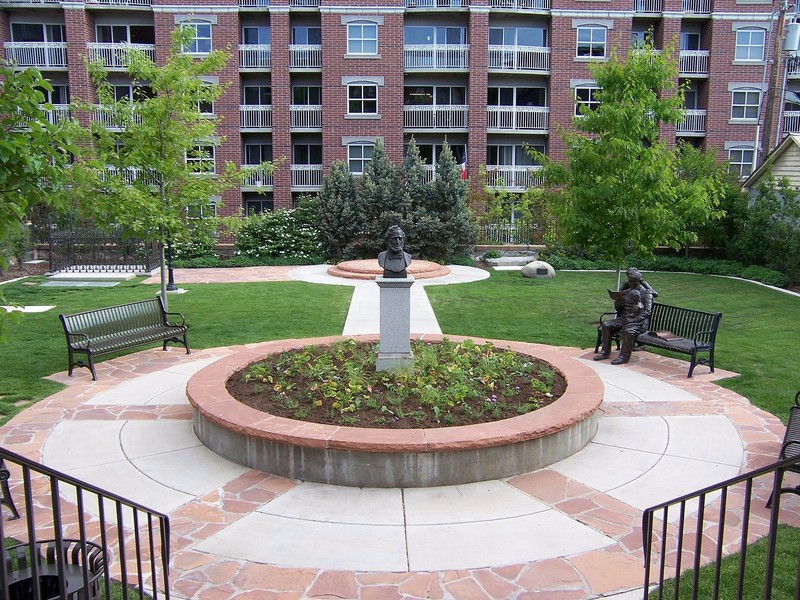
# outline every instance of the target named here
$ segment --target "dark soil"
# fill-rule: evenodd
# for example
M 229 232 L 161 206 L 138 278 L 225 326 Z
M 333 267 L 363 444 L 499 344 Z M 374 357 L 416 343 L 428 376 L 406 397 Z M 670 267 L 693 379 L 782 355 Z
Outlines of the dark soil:
M 343 412 L 330 406 L 331 400 L 320 398 L 316 401 L 322 401 L 322 406 L 316 406 L 314 401 L 298 395 L 296 390 L 308 390 L 313 383 L 310 379 L 294 378 L 295 388 L 277 394 L 270 385 L 257 381 L 245 382 L 243 375 L 250 365 L 234 373 L 226 383 L 227 391 L 238 401 L 259 411 L 286 418 L 324 424 L 389 429 L 401 429 L 436 428 L 493 422 L 517 416 L 547 406 L 562 396 L 566 389 L 566 381 L 561 373 L 545 362 L 526 356 L 527 361 L 546 367 L 555 373 L 550 391 L 546 393 L 532 387 L 531 376 L 519 377 L 512 380 L 508 386 L 513 389 L 513 398 L 503 394 L 506 391 L 497 386 L 483 398 L 467 400 L 450 408 L 448 417 L 444 418 L 442 413 L 437 416 L 430 406 L 423 406 L 419 399 L 411 394 L 399 404 L 388 402 L 387 386 L 376 384 L 371 386 L 370 398 L 374 400 L 375 408 L 368 407 L 365 399 L 354 412 Z M 314 351 L 325 352 L 324 346 Z M 303 415 L 298 417 L 298 405 Z
M 16 265 L 9 265 L 7 268 L 0 271 L 0 282 L 11 280 L 27 276 L 37 276 L 44 275 L 49 265 L 45 262 L 43 263 L 24 264 L 22 269 Z

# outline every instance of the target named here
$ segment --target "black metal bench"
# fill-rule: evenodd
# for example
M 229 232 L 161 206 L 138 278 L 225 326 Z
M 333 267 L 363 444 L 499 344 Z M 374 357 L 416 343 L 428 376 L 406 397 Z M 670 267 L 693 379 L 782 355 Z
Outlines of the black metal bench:
M 784 438 L 779 455 L 779 460 L 784 460 L 796 458 L 800 460 L 800 391 L 795 396 L 795 405 L 790 408 L 789 418 Z M 800 495 L 800 485 L 793 487 L 783 487 L 779 490 L 779 494 L 788 493 L 792 493 Z M 800 474 L 800 461 L 788 467 L 787 470 Z M 772 496 L 771 494 L 766 507 L 771 507 Z
M 650 318 L 648 331 L 637 336 L 635 342 L 639 346 L 650 346 L 690 355 L 691 361 L 687 377 L 691 377 L 694 369 L 699 364 L 706 364 L 714 373 L 714 355 L 716 334 L 722 314 L 706 312 L 658 303 L 653 303 L 653 309 Z M 595 352 L 597 352 L 601 342 L 601 328 L 603 321 L 617 313 L 603 313 L 598 324 Z M 611 337 L 619 348 L 620 332 Z M 707 358 L 697 356 L 701 352 L 709 354 Z
M 166 312 L 161 297 L 97 309 L 69 315 L 59 315 L 66 335 L 69 359 L 69 377 L 73 374 L 74 366 L 90 368 L 93 380 L 97 380 L 93 357 L 157 341 L 163 341 L 163 350 L 167 350 L 167 342 L 181 343 L 186 349 L 187 354 L 191 354 L 187 339 L 187 329 L 183 315 L 179 313 Z M 75 360 L 75 354 L 86 354 L 87 362 Z

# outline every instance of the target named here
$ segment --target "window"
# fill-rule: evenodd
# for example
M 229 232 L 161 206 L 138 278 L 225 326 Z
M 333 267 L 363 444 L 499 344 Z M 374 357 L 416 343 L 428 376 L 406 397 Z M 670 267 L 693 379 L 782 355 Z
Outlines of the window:
M 120 44 L 124 43 L 145 44 L 155 44 L 154 26 L 124 25 L 96 25 L 96 40 L 100 43 L 111 43 Z
M 631 48 L 636 49 L 640 49 L 645 47 L 648 42 L 652 44 L 652 36 L 650 30 L 633 30 L 631 33 Z
M 545 88 L 538 88 L 490 87 L 488 90 L 488 96 L 487 105 L 492 106 L 546 106 L 546 92 Z
M 466 44 L 466 29 L 461 27 L 444 27 L 422 26 L 406 26 L 404 29 L 404 44 L 409 45 L 461 45 Z
M 434 167 L 443 149 L 443 145 L 439 144 L 418 144 L 418 149 L 423 162 L 427 165 Z M 466 158 L 466 145 L 462 144 L 451 144 L 450 149 L 454 157 L 456 164 L 461 164 L 465 162 Z M 404 149 L 407 151 L 407 147 Z
M 599 105 L 599 101 L 596 99 L 596 95 L 600 88 L 596 87 L 579 87 L 575 89 L 575 101 L 576 99 L 575 112 L 575 116 L 581 116 L 580 106 L 585 106 L 592 111 L 596 110 Z
M 430 106 L 434 105 L 445 106 L 465 106 L 466 88 L 462 86 L 404 86 L 404 104 L 408 106 Z
M 536 47 L 547 47 L 547 30 L 543 28 L 489 28 L 489 45 L 496 45 L 519 46 Z
M 378 32 L 376 23 L 351 23 L 347 25 L 348 47 L 347 52 L 350 54 L 376 55 L 378 50 L 377 47 L 377 38 Z
M 67 85 L 52 85 L 52 90 L 48 90 L 40 88 L 37 88 L 42 94 L 44 98 L 44 103 L 49 103 L 55 105 L 60 105 L 69 104 L 69 90 Z
M 356 143 L 348 145 L 348 159 L 350 172 L 354 174 L 360 174 L 364 172 L 366 166 L 371 159 L 374 144 L 370 143 Z
M 292 104 L 303 106 L 319 106 L 322 104 L 321 99 L 321 87 L 317 86 L 294 86 L 292 89 Z
M 680 35 L 680 50 L 693 51 L 700 50 L 700 33 L 686 32 L 682 32 Z
M 582 26 L 577 28 L 577 57 L 582 57 L 601 58 L 605 57 L 607 29 L 601 26 Z
M 134 102 L 139 102 L 154 97 L 152 90 L 149 86 L 127 85 L 113 85 L 112 87 L 113 97 L 115 102 L 126 100 Z
M 741 90 L 739 91 L 734 91 L 732 95 L 732 106 L 731 119 L 757 119 L 758 117 L 761 98 L 761 92 L 757 90 Z
M 736 33 L 736 39 L 735 60 L 750 61 L 762 61 L 764 56 L 765 34 L 765 30 L 761 29 L 739 29 Z
M 182 22 L 182 26 L 193 30 L 193 39 L 187 42 L 183 49 L 184 53 L 195 54 L 207 54 L 211 52 L 212 47 L 211 28 L 211 24 L 207 22 L 194 21 Z
M 293 164 L 304 165 L 322 165 L 322 144 L 301 144 L 303 143 L 293 145 Z
M 186 152 L 186 162 L 192 172 L 197 173 L 204 173 L 211 174 L 215 173 L 215 149 L 213 145 L 207 145 L 199 144 Z
M 244 145 L 244 164 L 249 165 L 258 165 L 264 162 L 272 161 L 272 144 L 254 143 Z
M 217 204 L 215 203 L 211 202 L 205 205 L 197 204 L 192 204 L 187 207 L 187 218 L 190 220 L 198 220 L 211 218 L 215 218 L 217 214 Z
M 684 89 L 684 95 L 683 108 L 689 110 L 693 110 L 697 109 L 698 105 L 698 91 L 695 83 L 691 87 Z
M 728 171 L 737 174 L 741 178 L 745 178 L 751 174 L 753 168 L 754 156 L 754 152 L 753 148 L 739 147 L 729 149 L 729 164 Z
M 527 152 L 524 146 L 520 145 L 512 145 L 488 145 L 487 150 L 487 164 L 491 166 L 533 166 L 535 163 L 533 159 Z M 544 146 L 532 145 L 531 147 L 543 153 L 544 151 Z
M 354 84 L 348 86 L 348 114 L 368 114 L 372 115 L 377 114 L 377 85 L 373 84 Z
M 321 27 L 316 27 L 298 26 L 292 28 L 292 44 L 299 45 L 321 45 Z
M 267 45 L 271 43 L 271 29 L 267 26 L 247 26 L 242 28 L 242 44 L 247 45 Z
M 800 92 L 791 90 L 786 90 L 784 97 L 784 111 L 794 112 L 796 111 L 800 111 Z
M 274 202 L 271 197 L 263 195 L 251 193 L 245 193 L 243 196 L 243 200 L 245 211 L 247 215 L 256 214 L 260 214 L 266 212 L 272 212 L 274 209 Z
M 11 23 L 12 40 L 15 42 L 65 42 L 64 26 L 60 24 L 20 23 Z
M 271 86 L 257 86 L 245 85 L 242 92 L 243 104 L 246 105 L 267 106 L 272 104 L 271 99 Z

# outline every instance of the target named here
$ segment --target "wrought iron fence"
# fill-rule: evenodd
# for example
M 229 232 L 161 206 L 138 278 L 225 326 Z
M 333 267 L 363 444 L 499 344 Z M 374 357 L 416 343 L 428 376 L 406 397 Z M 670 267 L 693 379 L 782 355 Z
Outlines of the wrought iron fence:
M 514 223 L 507 221 L 480 221 L 479 243 L 481 245 L 542 245 L 548 227 L 551 223 L 517 219 Z
M 0 447 L 0 474 L 6 477 L 2 502 L 11 513 L 7 522 L 0 517 L 0 589 L 2 598 L 30 598 L 34 600 L 112 598 L 112 579 L 126 584 L 120 596 L 126 600 L 133 597 L 169 600 L 169 518 L 163 514 L 8 451 Z
M 157 242 L 125 236 L 122 231 L 115 230 L 107 232 L 88 226 L 80 226 L 68 228 L 59 228 L 52 226 L 49 232 L 50 271 L 93 272 L 114 272 L 149 273 L 160 265 L 160 252 Z
M 788 468 L 800 465 L 800 459 L 794 457 L 733 478 L 649 508 L 643 514 L 644 585 L 643 596 L 644 600 L 652 593 L 660 600 L 665 597 L 688 597 L 686 587 L 691 598 L 716 599 L 745 598 L 745 566 L 748 554 L 748 544 L 764 536 L 767 540 L 764 586 L 758 597 L 767 600 L 772 598 L 775 559 L 781 496 L 777 491 L 781 489 L 784 474 Z M 733 587 L 725 587 L 725 580 L 720 576 L 723 553 L 739 552 L 738 576 Z M 794 557 L 798 565 L 792 575 L 796 580 L 792 597 L 800 598 L 800 547 Z M 711 564 L 711 582 L 701 581 L 700 566 Z M 764 507 L 762 498 L 773 490 L 771 508 Z M 687 568 L 693 569 L 691 577 L 682 572 Z

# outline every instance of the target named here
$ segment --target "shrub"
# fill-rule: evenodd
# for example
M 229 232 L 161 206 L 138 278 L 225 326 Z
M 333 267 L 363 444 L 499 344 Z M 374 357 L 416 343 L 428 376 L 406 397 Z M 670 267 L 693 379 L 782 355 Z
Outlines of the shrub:
M 186 237 L 175 242 L 172 247 L 173 260 L 186 260 L 202 258 L 216 258 L 217 254 L 214 249 L 216 241 L 215 220 L 200 220 L 193 223 Z
M 255 258 L 286 259 L 295 264 L 299 261 L 307 261 L 322 254 L 319 231 L 316 225 L 313 208 L 305 205 L 291 210 L 280 210 L 247 216 L 243 221 L 236 238 L 236 256 Z

